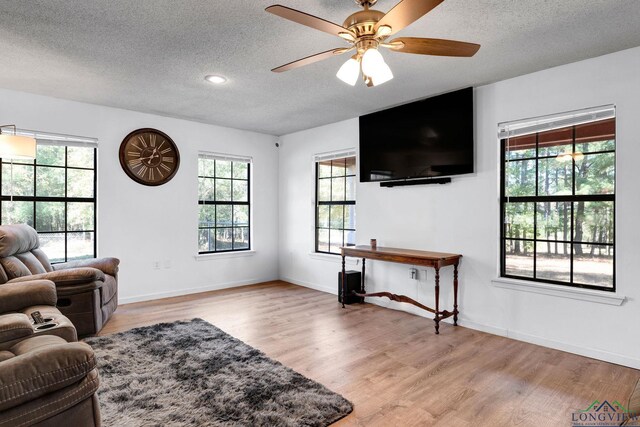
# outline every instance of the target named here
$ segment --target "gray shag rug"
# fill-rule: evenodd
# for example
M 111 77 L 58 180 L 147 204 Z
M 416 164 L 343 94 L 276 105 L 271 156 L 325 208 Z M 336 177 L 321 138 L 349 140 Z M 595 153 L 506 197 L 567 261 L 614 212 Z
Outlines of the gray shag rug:
M 157 324 L 107 336 L 88 338 L 84 340 L 93 347 L 97 357 L 101 384 L 98 393 L 103 423 L 109 426 L 326 426 L 344 417 L 353 410 L 352 404 L 336 393 L 269 358 L 261 352 L 200 319 Z

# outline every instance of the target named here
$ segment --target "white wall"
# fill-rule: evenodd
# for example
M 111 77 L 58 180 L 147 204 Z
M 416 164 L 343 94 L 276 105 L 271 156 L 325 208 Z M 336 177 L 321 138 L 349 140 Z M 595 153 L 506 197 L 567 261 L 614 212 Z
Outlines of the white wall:
M 0 124 L 14 123 L 20 128 L 98 138 L 98 256 L 116 256 L 121 259 L 119 298 L 121 303 L 277 279 L 277 195 L 278 157 L 274 137 L 267 135 L 70 101 L 5 90 L 0 90 Z M 253 242 L 255 253 L 248 256 L 218 256 L 197 262 L 197 155 L 199 150 L 253 156 Z M 119 144 L 130 131 L 144 127 L 157 128 L 172 137 L 180 151 L 181 163 L 178 172 L 169 183 L 156 187 L 148 187 L 136 183 L 125 175 L 118 161 Z M 152 268 L 155 261 L 160 262 L 161 269 Z
M 462 325 L 635 367 L 640 369 L 640 342 L 637 329 L 640 322 L 640 269 L 639 257 L 640 233 L 637 223 L 640 206 L 638 187 L 640 179 L 640 47 L 480 87 L 475 90 L 476 112 L 476 174 L 455 178 L 451 184 L 392 188 L 382 188 L 374 183 L 357 183 L 357 243 L 363 244 L 376 237 L 379 245 L 462 253 L 460 306 Z M 617 107 L 617 293 L 627 297 L 626 303 L 620 306 L 500 288 L 490 282 L 497 277 L 499 221 L 498 157 L 497 123 L 614 103 Z M 354 119 L 284 136 L 280 150 L 280 277 L 291 282 L 336 293 L 339 258 L 321 258 L 310 255 L 313 247 L 313 174 L 310 164 L 314 153 L 358 146 L 358 120 Z M 367 290 L 387 289 L 433 305 L 433 271 L 420 272 L 420 281 L 409 280 L 408 266 L 370 261 L 367 266 Z M 441 299 L 451 301 L 451 272 L 443 270 Z M 370 299 L 375 303 L 423 315 L 428 314 L 413 307 L 379 299 Z
M 380 245 L 464 253 L 461 269 L 461 321 L 463 325 L 640 368 L 640 342 L 636 328 L 640 323 L 640 271 L 639 254 L 640 230 L 635 226 L 640 208 L 637 186 L 640 176 L 636 162 L 640 157 L 640 47 L 476 88 L 476 175 L 455 178 L 453 184 L 385 189 L 373 183 L 357 185 L 357 210 L 358 244 L 376 237 Z M 98 255 L 121 257 L 120 302 L 128 302 L 281 278 L 299 284 L 335 293 L 339 258 L 313 255 L 313 154 L 358 146 L 358 120 L 354 119 L 281 137 L 281 148 L 276 150 L 272 136 L 5 90 L 0 90 L 0 123 L 15 123 L 21 128 L 99 138 L 98 229 Z M 490 283 L 497 275 L 498 245 L 498 162 L 497 123 L 611 103 L 617 105 L 617 292 L 627 297 L 626 303 L 618 306 L 498 288 Z M 196 262 L 197 222 L 197 152 L 203 150 L 253 156 L 254 160 L 253 211 L 254 255 L 239 257 L 218 257 Z M 122 172 L 118 159 L 119 143 L 131 130 L 153 126 L 171 135 L 181 151 L 181 168 L 171 182 L 159 187 L 146 187 L 133 182 Z M 390 289 L 432 305 L 433 271 L 421 271 L 418 283 L 408 279 L 408 266 L 368 262 L 368 290 Z M 371 302 L 424 315 L 414 307 L 376 298 Z M 451 272 L 443 271 L 442 300 L 450 299 Z M 162 264 L 160 271 L 151 268 L 156 260 Z

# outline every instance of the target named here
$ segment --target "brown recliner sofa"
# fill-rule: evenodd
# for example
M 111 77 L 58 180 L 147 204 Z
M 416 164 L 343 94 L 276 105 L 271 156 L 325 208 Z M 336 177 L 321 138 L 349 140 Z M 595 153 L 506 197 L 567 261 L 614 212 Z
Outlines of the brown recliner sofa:
M 99 383 L 95 357 L 91 347 L 84 343 L 76 342 L 76 332 L 71 323 L 54 307 L 57 297 L 54 283 L 45 279 L 31 282 L 0 285 L 0 427 L 31 426 L 66 426 L 91 427 L 100 426 L 100 413 L 96 393 Z M 34 324 L 27 315 L 39 310 L 46 322 Z
M 47 256 L 40 248 L 37 231 L 25 224 L 0 226 L 0 288 L 6 283 L 13 283 L 38 279 L 46 279 L 54 282 L 57 289 L 57 308 L 73 323 L 80 337 L 95 334 L 100 331 L 117 307 L 117 280 L 119 260 L 115 258 L 86 259 L 51 265 Z

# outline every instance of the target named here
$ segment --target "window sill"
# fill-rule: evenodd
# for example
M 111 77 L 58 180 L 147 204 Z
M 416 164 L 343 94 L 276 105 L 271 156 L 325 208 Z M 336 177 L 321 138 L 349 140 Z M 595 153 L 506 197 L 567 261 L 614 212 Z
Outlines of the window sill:
M 619 306 L 623 304 L 627 297 L 612 293 L 601 291 L 577 288 L 561 287 L 561 286 L 508 278 L 497 278 L 492 280 L 492 284 L 499 288 L 556 296 L 566 298 Z
M 310 252 L 308 257 L 315 259 L 323 261 L 332 262 L 337 264 L 341 264 L 342 259 L 341 255 L 335 254 L 335 255 L 323 253 Z M 346 257 L 345 264 L 351 266 L 355 266 L 359 265 L 359 259 L 347 258 Z
M 201 254 L 195 255 L 196 261 L 205 261 L 215 259 L 242 257 L 253 256 L 257 252 L 254 250 L 246 250 L 248 251 L 226 252 L 215 253 Z

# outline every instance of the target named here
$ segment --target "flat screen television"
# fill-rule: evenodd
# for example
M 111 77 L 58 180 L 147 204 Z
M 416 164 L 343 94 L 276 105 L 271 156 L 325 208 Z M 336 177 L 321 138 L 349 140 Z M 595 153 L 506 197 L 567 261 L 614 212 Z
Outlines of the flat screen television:
M 467 88 L 366 115 L 359 118 L 359 157 L 361 182 L 404 180 L 423 178 L 446 177 L 474 172 L 473 88 Z

